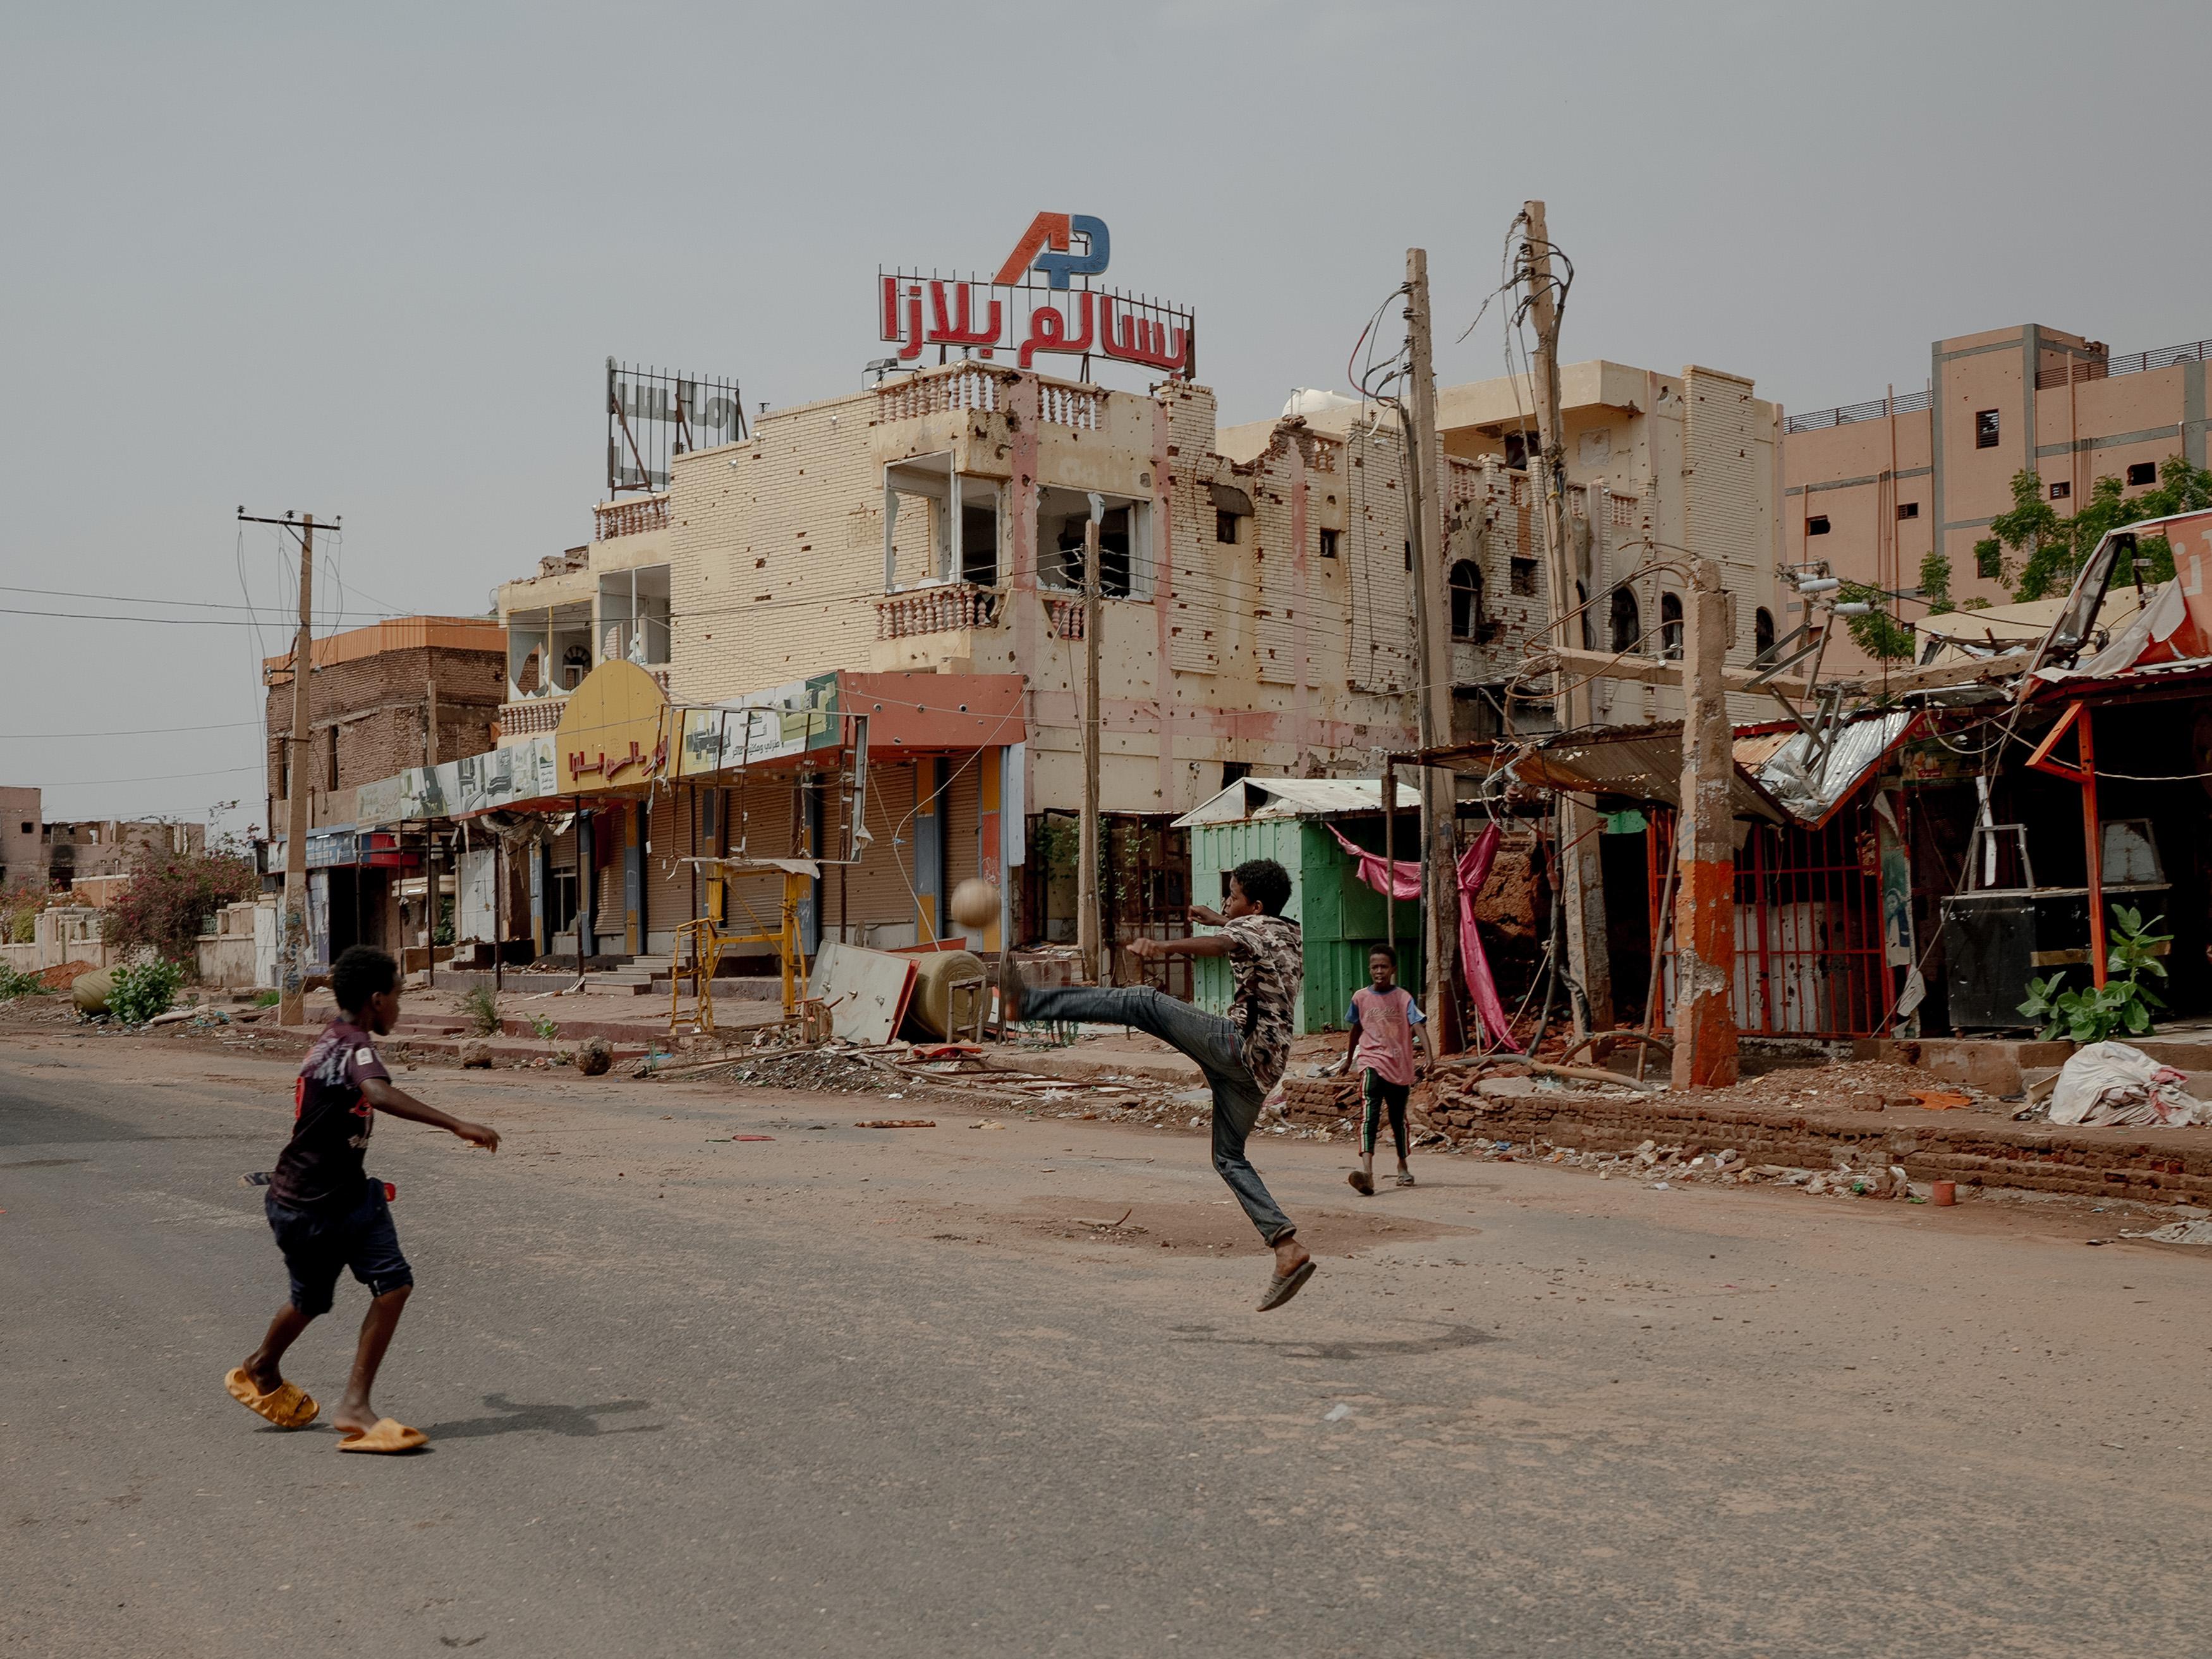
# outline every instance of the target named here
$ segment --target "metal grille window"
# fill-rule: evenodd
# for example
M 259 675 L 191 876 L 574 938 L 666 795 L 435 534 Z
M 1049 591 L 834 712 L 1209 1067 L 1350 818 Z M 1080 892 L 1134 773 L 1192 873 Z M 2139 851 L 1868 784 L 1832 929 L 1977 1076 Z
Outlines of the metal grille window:
M 1916 501 L 1898 503 L 1895 515 L 1899 520 L 1916 520 L 1919 514 L 1919 503 Z
M 1975 442 L 1977 449 L 1996 447 L 2000 441 L 2000 411 L 1995 409 L 1977 410 L 1974 416 L 1975 428 Z

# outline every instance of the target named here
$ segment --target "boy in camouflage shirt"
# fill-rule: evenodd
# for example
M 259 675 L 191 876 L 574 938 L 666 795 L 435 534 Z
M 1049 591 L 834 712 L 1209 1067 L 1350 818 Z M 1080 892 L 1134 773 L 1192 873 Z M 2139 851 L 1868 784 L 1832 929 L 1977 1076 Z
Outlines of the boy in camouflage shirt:
M 1298 1292 L 1316 1270 L 1313 1260 L 1246 1156 L 1246 1145 L 1266 1097 L 1285 1070 L 1303 978 L 1302 933 L 1297 923 L 1280 915 L 1292 891 L 1288 872 L 1274 860 L 1254 860 L 1232 872 L 1223 911 L 1193 905 L 1193 920 L 1221 931 L 1172 940 L 1133 939 L 1127 948 L 1142 960 L 1176 955 L 1228 957 L 1236 991 L 1226 1018 L 1209 1015 L 1152 987 L 1033 988 L 1011 975 L 1005 991 L 1008 1018 L 1121 1024 L 1157 1036 L 1200 1064 L 1213 1095 L 1212 1151 L 1214 1166 L 1275 1255 L 1274 1273 L 1259 1310 L 1278 1308 Z

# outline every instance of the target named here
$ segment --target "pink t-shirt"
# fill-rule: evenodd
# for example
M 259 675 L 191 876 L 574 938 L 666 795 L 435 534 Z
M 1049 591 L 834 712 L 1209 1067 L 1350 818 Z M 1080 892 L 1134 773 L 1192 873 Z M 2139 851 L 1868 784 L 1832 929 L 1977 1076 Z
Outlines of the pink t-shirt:
M 1347 1019 L 1358 1024 L 1359 1032 L 1353 1054 L 1353 1070 L 1375 1072 L 1384 1082 L 1407 1086 L 1414 1082 L 1414 1054 L 1411 1025 L 1426 1023 L 1417 1001 L 1405 988 L 1395 985 L 1387 994 L 1369 987 L 1362 988 L 1352 995 Z

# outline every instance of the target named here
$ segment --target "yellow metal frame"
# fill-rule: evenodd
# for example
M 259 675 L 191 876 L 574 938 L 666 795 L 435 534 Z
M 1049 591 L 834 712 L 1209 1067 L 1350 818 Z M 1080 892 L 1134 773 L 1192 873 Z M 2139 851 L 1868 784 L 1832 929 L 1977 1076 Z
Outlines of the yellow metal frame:
M 799 1015 L 807 968 L 799 924 L 800 905 L 811 884 L 809 876 L 785 871 L 778 926 L 741 934 L 725 933 L 714 919 L 696 919 L 678 926 L 672 955 L 672 988 L 671 1035 L 674 1036 L 682 1022 L 681 999 L 685 979 L 692 981 L 696 1030 L 710 1035 L 714 1030 L 711 983 L 720 954 L 731 945 L 767 943 L 777 946 L 784 1017 L 789 1018 Z M 726 896 L 735 898 L 757 926 L 760 920 L 733 889 L 723 888 Z M 695 941 L 691 967 L 684 966 L 686 939 Z

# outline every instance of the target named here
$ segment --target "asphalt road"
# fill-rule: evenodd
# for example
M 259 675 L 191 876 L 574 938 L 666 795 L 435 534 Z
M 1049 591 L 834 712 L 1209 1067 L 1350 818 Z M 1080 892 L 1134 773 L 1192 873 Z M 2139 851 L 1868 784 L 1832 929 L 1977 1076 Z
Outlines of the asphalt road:
M 921 1108 L 940 1128 L 884 1133 L 850 1125 L 914 1103 L 737 1095 L 708 1086 L 426 1070 L 403 1082 L 508 1134 L 496 1158 L 407 1123 L 380 1124 L 371 1168 L 399 1184 L 398 1227 L 419 1276 L 377 1403 L 433 1436 L 430 1450 L 404 1461 L 337 1455 L 334 1433 L 266 1429 L 221 1390 L 283 1293 L 281 1267 L 243 1171 L 267 1167 L 289 1119 L 289 1066 L 174 1042 L 0 1037 L 0 1655 L 2188 1655 L 2205 1650 L 2205 1394 L 2212 1261 L 2203 1253 L 2081 1242 L 2119 1220 L 2053 1208 L 1936 1210 L 1764 1192 L 1663 1192 L 1561 1170 L 1425 1158 L 1417 1191 L 1352 1197 L 1342 1148 L 1271 1141 L 1260 1160 L 1325 1259 L 1324 1273 L 1286 1310 L 1254 1313 L 1266 1264 L 1191 1136 Z M 289 1369 L 327 1401 L 341 1382 L 364 1294 L 349 1283 Z

